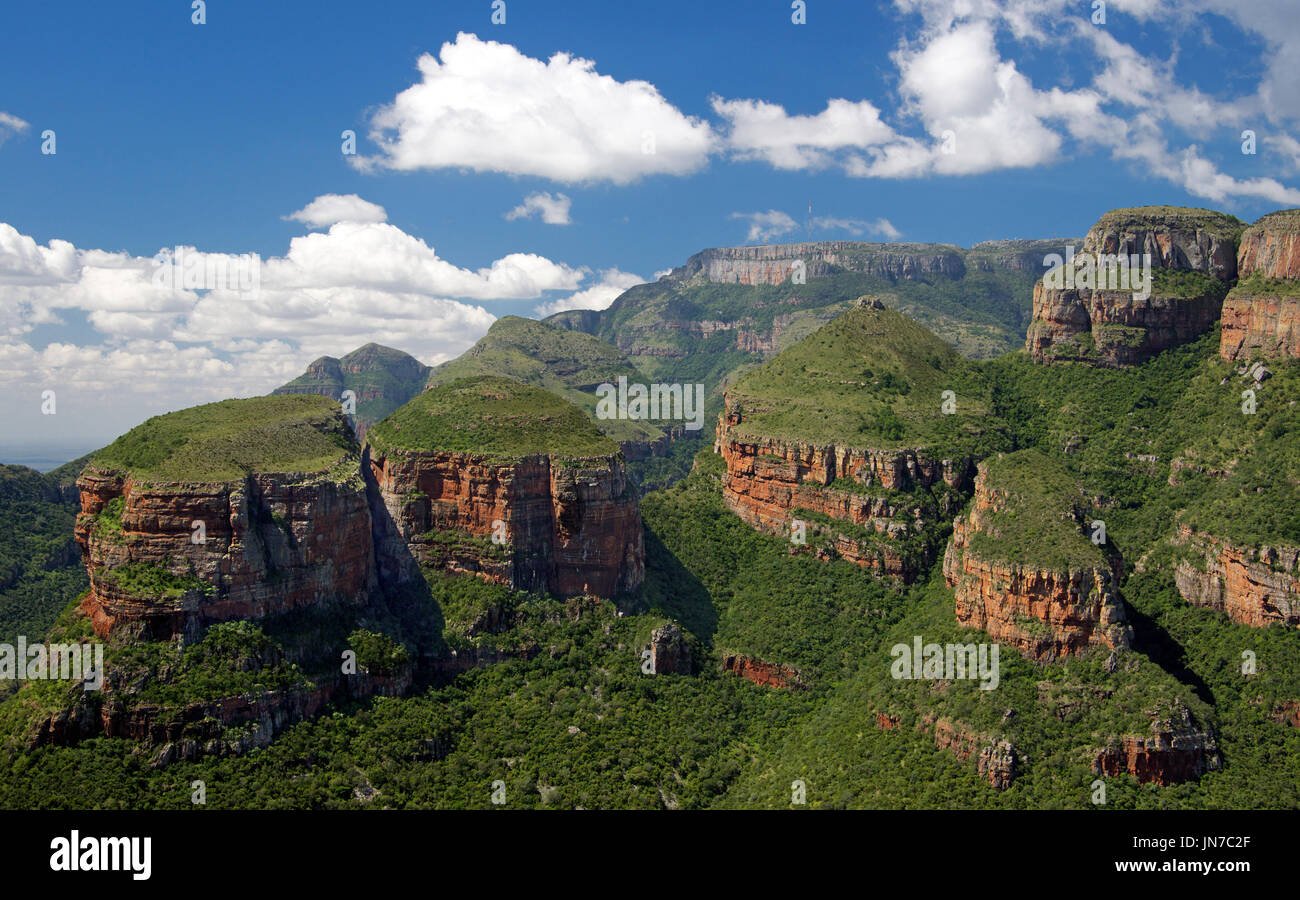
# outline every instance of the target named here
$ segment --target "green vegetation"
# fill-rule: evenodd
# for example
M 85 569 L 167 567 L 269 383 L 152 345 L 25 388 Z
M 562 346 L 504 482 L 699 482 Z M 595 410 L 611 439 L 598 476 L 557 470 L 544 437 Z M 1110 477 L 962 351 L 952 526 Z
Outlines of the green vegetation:
M 178 575 L 154 564 L 142 562 L 133 562 L 116 568 L 99 570 L 97 576 L 131 596 L 152 599 L 178 599 L 188 592 L 193 591 L 208 593 L 212 591 L 212 585 L 192 575 Z
M 401 644 L 384 634 L 358 628 L 349 636 L 348 645 L 356 654 L 356 660 L 361 670 L 374 675 L 388 676 L 396 674 L 409 668 L 411 663 L 409 651 Z
M 1211 296 L 1221 298 L 1228 293 L 1228 284 L 1208 274 L 1191 270 L 1157 268 L 1152 271 L 1152 296 L 1180 299 L 1188 299 Z
M 222 401 L 153 417 L 93 455 L 90 463 L 101 469 L 130 473 L 138 479 L 162 482 L 219 482 L 240 479 L 252 472 L 313 474 L 324 473 L 339 480 L 355 477 L 358 449 L 336 403 L 315 395 L 293 395 Z
M 459 380 L 427 390 L 370 430 L 366 439 L 380 455 L 401 450 L 429 450 L 476 453 L 503 459 L 514 459 L 533 454 L 549 453 L 556 457 L 572 459 L 614 455 L 619 452 L 618 445 L 600 432 L 579 408 L 545 390 L 509 378 L 481 377 Z
M 277 389 L 273 394 L 316 394 L 325 396 L 339 405 L 345 390 L 351 390 L 356 396 L 355 418 L 359 425 L 369 426 L 393 412 L 422 390 L 431 369 L 402 351 L 371 343 L 363 346 L 339 359 L 324 357 L 315 360 L 304 374 Z
M 1235 242 L 1247 226 L 1234 216 L 1213 210 L 1200 208 L 1162 206 L 1145 206 L 1111 210 L 1100 218 L 1093 228 L 1107 231 L 1145 229 L 1158 225 L 1184 229 L 1199 229 L 1214 237 L 1230 239 Z
M 1228 296 L 1251 298 L 1256 297 L 1292 299 L 1300 298 L 1300 279 L 1292 279 L 1270 278 L 1258 273 L 1239 280 Z

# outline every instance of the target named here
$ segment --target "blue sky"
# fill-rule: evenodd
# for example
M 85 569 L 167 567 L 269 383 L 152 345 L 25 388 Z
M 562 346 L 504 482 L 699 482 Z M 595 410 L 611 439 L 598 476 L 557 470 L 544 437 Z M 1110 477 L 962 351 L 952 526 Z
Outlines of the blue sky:
M 813 203 L 813 238 L 974 242 L 991 238 L 1080 236 L 1108 208 L 1155 203 L 1213 207 L 1249 220 L 1299 203 L 1300 29 L 1291 0 L 1112 0 L 1097 24 L 1092 0 L 808 0 L 803 25 L 788 2 L 626 4 L 506 0 L 504 24 L 493 24 L 491 0 L 457 3 L 209 2 L 199 25 L 188 2 L 170 2 L 8 4 L 0 21 L 0 265 L 0 413 L 20 437 L 0 438 L 0 459 L 24 442 L 90 449 L 159 411 L 273 389 L 322 353 L 340 354 L 371 339 L 397 346 L 432 364 L 458 354 L 499 315 L 608 304 L 621 289 L 680 263 L 702 247 L 805 239 L 808 202 Z M 181 246 L 208 254 L 258 254 L 260 283 L 254 296 L 223 284 L 161 289 L 152 279 L 159 250 Z M 343 130 L 356 131 L 356 156 L 341 153 Z M 56 392 L 57 414 L 40 414 L 45 390 Z M 1256 132 L 1257 153 L 1241 153 L 1243 130 Z M 55 154 L 41 153 L 46 129 L 55 131 Z

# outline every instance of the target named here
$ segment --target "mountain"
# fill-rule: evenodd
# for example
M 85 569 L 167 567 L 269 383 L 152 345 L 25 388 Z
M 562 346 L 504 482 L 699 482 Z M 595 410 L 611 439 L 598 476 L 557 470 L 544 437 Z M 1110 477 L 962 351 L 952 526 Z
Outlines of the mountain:
M 621 445 L 630 458 L 641 458 L 660 451 L 667 440 L 665 430 L 655 423 L 645 420 L 596 418 L 596 388 L 603 383 L 617 384 L 620 376 L 634 383 L 645 380 L 633 364 L 613 346 L 591 335 L 557 328 L 535 320 L 514 316 L 508 316 L 495 320 L 486 335 L 462 355 L 431 370 L 425 386 L 431 387 L 462 378 L 489 375 L 510 377 L 545 389 L 575 404 L 587 412 L 599 429 Z
M 274 390 L 272 394 L 318 394 L 342 403 L 344 391 L 354 391 L 355 409 L 353 421 L 359 436 L 364 436 L 369 427 L 408 401 L 422 389 L 430 371 L 429 367 L 402 351 L 371 343 L 359 348 L 338 359 L 326 356 L 312 362 L 303 375 Z
M 387 517 L 380 524 L 385 537 L 379 543 L 381 568 L 402 582 L 417 577 L 412 561 L 426 568 L 474 573 L 519 589 L 611 597 L 633 590 L 642 582 L 644 567 L 643 539 L 635 488 L 627 477 L 618 445 L 596 428 L 580 408 L 545 390 L 505 377 L 481 376 L 434 385 L 372 429 L 367 441 L 370 463 Z
M 1020 346 L 1030 317 L 1032 289 L 1048 253 L 1061 253 L 1069 240 L 986 242 L 967 250 L 944 244 L 869 243 L 847 241 L 707 249 L 656 282 L 630 288 L 603 311 L 576 310 L 558 313 L 544 320 L 550 325 L 596 335 L 615 346 L 651 380 L 674 383 L 703 382 L 717 403 L 724 388 L 739 374 L 785 349 L 846 310 L 853 298 L 869 294 L 931 329 L 967 356 L 986 359 Z

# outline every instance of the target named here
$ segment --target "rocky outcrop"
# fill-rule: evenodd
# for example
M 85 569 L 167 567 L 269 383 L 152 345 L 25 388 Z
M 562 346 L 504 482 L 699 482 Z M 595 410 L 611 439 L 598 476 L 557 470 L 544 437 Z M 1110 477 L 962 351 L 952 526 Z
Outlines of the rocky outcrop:
M 1263 217 L 1243 233 L 1238 256 L 1238 267 L 1241 281 L 1228 295 L 1223 306 L 1220 354 L 1223 359 L 1238 360 L 1256 354 L 1271 358 L 1300 358 L 1300 210 L 1285 210 Z
M 1180 593 L 1191 604 L 1224 613 L 1235 623 L 1256 627 L 1278 624 L 1290 627 L 1300 626 L 1300 548 L 1283 546 L 1242 547 L 1180 524 L 1173 543 L 1189 550 L 1191 554 L 1176 563 L 1174 573 L 1175 582 Z
M 1148 291 L 1129 279 L 1122 283 L 1110 280 L 1112 269 L 1099 267 L 1097 278 L 1076 284 L 1074 270 L 1049 273 L 1035 285 L 1032 319 L 1025 347 L 1037 362 L 1078 361 L 1108 367 L 1135 365 L 1167 349 L 1186 343 L 1208 330 L 1218 320 L 1228 283 L 1237 277 L 1237 240 L 1242 225 L 1230 216 L 1206 210 L 1159 207 L 1146 207 L 1109 212 L 1090 230 L 1075 261 L 1097 260 L 1097 255 L 1128 257 L 1149 255 L 1152 281 Z M 1199 273 L 1206 278 L 1176 285 L 1163 283 L 1158 270 Z M 1056 252 L 1066 256 L 1065 246 Z
M 321 357 L 310 363 L 303 375 L 276 389 L 272 394 L 318 394 L 343 403 L 345 391 L 350 391 L 355 408 L 347 418 L 360 439 L 364 437 L 368 428 L 421 391 L 431 369 L 402 351 L 372 343 L 354 350 L 341 358 Z
M 722 671 L 745 678 L 760 686 L 779 688 L 799 688 L 804 687 L 799 671 L 789 666 L 765 662 L 743 654 L 725 654 L 722 660 Z
M 693 664 L 691 651 L 685 636 L 676 624 L 670 622 L 655 628 L 651 634 L 649 648 L 649 674 L 691 674 Z
M 958 278 L 965 274 L 963 251 L 955 246 L 939 244 L 874 243 L 850 241 L 819 242 L 707 249 L 692 256 L 685 265 L 673 270 L 668 278 L 681 281 L 696 279 L 717 283 L 763 284 L 776 285 L 790 280 L 796 263 L 802 263 L 804 278 L 823 277 L 836 271 L 857 272 L 891 280 L 925 280 L 938 276 Z
M 975 483 L 975 496 L 969 513 L 954 522 L 954 531 L 943 560 L 944 581 L 954 589 L 956 618 L 961 625 L 981 629 L 997 642 L 1012 645 L 1030 660 L 1047 661 L 1083 653 L 1096 646 L 1114 649 L 1129 647 L 1132 638 L 1122 603 L 1116 593 L 1120 570 L 1119 558 L 1113 556 L 1107 565 L 1098 564 L 1090 567 L 1044 568 L 997 556 L 984 556 L 976 545 L 977 535 L 996 533 L 987 516 L 1001 508 L 1004 500 L 987 485 L 988 465 L 982 462 Z M 1073 511 L 1064 508 L 1059 514 L 1069 517 Z
M 92 586 L 81 605 L 100 637 L 125 630 L 131 636 L 160 640 L 179 634 L 191 635 L 206 624 L 233 619 L 255 619 L 325 602 L 359 605 L 367 602 L 375 584 L 369 512 L 359 471 L 351 480 L 337 481 L 323 475 L 252 474 L 238 481 L 210 483 L 153 483 L 91 466 L 80 477 L 81 509 L 75 533 Z
M 741 519 L 761 530 L 790 537 L 797 510 L 807 510 L 879 535 L 878 541 L 835 532 L 833 527 L 805 523 L 809 532 L 823 531 L 830 535 L 837 554 L 878 574 L 911 580 L 932 562 L 938 548 L 928 545 L 926 534 L 937 518 L 948 519 L 960 504 L 959 496 L 945 492 L 936 503 L 937 513 L 917 505 L 916 495 L 901 493 L 942 484 L 959 492 L 968 489 L 973 463 L 968 459 L 938 459 L 923 449 L 875 450 L 741 436 L 742 415 L 730 406 L 720 418 L 716 446 L 727 467 L 722 479 L 724 501 Z M 839 479 L 862 486 L 860 491 L 831 487 Z
M 1017 754 L 1014 746 L 1006 740 L 985 737 L 974 733 L 965 726 L 948 718 L 940 718 L 936 720 L 929 716 L 923 716 L 918 724 L 920 730 L 929 732 L 939 748 L 952 751 L 962 763 L 975 756 L 978 774 L 996 790 L 1005 790 L 1010 787 L 1017 773 Z
M 1093 772 L 1110 777 L 1126 774 L 1133 776 L 1140 782 L 1166 786 L 1196 779 L 1207 772 L 1219 768 L 1221 763 L 1215 737 L 1195 724 L 1189 710 L 1178 702 L 1171 711 L 1153 716 L 1150 736 L 1143 735 L 1127 736 L 1113 740 L 1095 754 L 1092 763 Z
M 591 594 L 606 598 L 635 589 L 644 578 L 644 545 L 637 498 L 618 455 L 581 460 L 562 460 L 543 453 L 505 461 L 474 454 L 399 450 L 369 457 L 369 467 L 380 501 L 376 542 L 381 574 L 398 582 L 413 578 L 407 547 L 422 565 L 459 572 L 469 572 L 525 590 L 541 590 L 563 595 Z

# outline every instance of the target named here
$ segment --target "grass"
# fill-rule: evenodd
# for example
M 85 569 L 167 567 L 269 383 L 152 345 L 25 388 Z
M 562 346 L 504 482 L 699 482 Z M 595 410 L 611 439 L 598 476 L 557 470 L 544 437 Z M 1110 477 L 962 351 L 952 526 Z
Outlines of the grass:
M 212 585 L 192 575 L 177 575 L 156 565 L 143 562 L 135 562 L 113 569 L 102 569 L 99 574 L 101 578 L 132 596 L 144 598 L 177 599 L 186 593 L 195 590 L 210 593 L 213 589 Z
M 356 467 L 358 448 L 336 402 L 317 395 L 287 395 L 223 401 L 153 417 L 94 454 L 90 463 L 100 469 L 127 473 L 143 481 L 212 483 L 239 480 L 251 473 L 275 474 L 286 473 L 314 474 L 334 470 L 341 478 Z
M 482 377 L 459 380 L 427 390 L 370 430 L 366 439 L 379 455 L 405 450 L 473 453 L 501 459 L 514 459 L 539 453 L 570 459 L 610 456 L 620 452 L 617 444 L 599 431 L 580 408 L 545 390 L 510 378 Z

